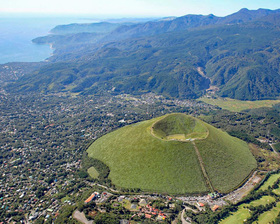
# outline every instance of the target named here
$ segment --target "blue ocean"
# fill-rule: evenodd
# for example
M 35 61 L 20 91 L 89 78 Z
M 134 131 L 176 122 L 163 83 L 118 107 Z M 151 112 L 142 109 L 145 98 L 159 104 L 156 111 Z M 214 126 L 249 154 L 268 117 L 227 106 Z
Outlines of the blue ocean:
M 37 62 L 42 61 L 50 57 L 53 52 L 49 45 L 41 45 L 33 44 L 32 41 L 34 38 L 47 35 L 51 29 L 57 25 L 75 23 L 91 23 L 96 22 L 96 19 L 81 18 L 77 16 L 70 17 L 38 16 L 27 15 L 21 16 L 12 15 L 14 16 L 2 15 L 0 13 L 0 64 L 11 62 Z

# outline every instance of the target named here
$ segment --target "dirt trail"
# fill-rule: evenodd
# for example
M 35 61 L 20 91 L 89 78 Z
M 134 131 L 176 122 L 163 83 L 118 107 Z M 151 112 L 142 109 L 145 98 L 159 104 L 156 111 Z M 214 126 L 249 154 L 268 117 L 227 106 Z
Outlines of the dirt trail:
M 278 153 L 275 149 L 273 145 L 274 144 L 269 144 L 273 150 L 275 154 L 279 154 Z
M 195 149 L 200 165 L 202 172 L 206 182 L 207 186 L 210 188 L 211 192 L 214 192 L 214 189 L 210 180 L 209 176 L 208 176 L 204 166 L 203 160 L 199 151 L 199 150 L 196 145 L 194 141 L 192 141 L 192 143 Z
M 92 183 L 88 181 L 85 181 L 85 183 L 91 186 L 94 186 L 95 185 L 103 188 L 111 191 L 115 193 L 119 193 L 119 191 L 117 190 L 115 190 L 104 185 L 103 185 L 96 183 Z
M 184 217 L 185 212 L 186 208 L 182 211 L 181 216 L 181 220 L 182 224 L 191 224 L 191 220 L 189 221 L 187 221 Z
M 88 221 L 87 218 L 86 218 L 84 213 L 80 212 L 77 210 L 75 210 L 73 216 L 74 219 L 78 220 L 78 221 L 83 223 L 86 224 L 93 224 L 93 221 Z

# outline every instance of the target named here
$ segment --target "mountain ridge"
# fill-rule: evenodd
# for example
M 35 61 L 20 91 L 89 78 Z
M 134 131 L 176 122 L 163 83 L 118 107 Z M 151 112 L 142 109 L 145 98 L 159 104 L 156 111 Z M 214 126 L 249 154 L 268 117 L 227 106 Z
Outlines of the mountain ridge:
M 197 98 L 204 94 L 211 84 L 220 88 L 219 95 L 245 100 L 272 99 L 279 97 L 280 90 L 278 78 L 280 70 L 279 64 L 280 52 L 280 43 L 278 39 L 280 32 L 279 26 L 280 16 L 279 10 L 267 10 L 261 9 L 253 11 L 243 9 L 238 12 L 227 17 L 222 17 L 226 24 L 218 24 L 221 19 L 212 15 L 205 16 L 199 15 L 191 15 L 170 20 L 132 25 L 132 31 L 137 27 L 145 27 L 150 32 L 150 24 L 157 24 L 158 28 L 164 24 L 169 26 L 163 26 L 162 33 L 132 38 L 129 34 L 127 39 L 111 41 L 101 43 L 77 42 L 56 50 L 56 54 L 50 59 L 55 63 L 22 78 L 15 83 L 7 87 L 8 90 L 53 92 L 68 91 L 83 94 L 92 94 L 102 91 L 108 91 L 114 94 L 124 93 L 137 94 L 148 92 L 153 92 L 176 98 Z M 177 31 L 182 24 L 188 24 L 190 18 L 195 18 L 196 20 L 191 29 Z M 246 15 L 239 18 L 249 22 L 236 23 L 236 17 L 241 14 Z M 173 31 L 168 30 L 174 21 L 178 26 L 172 26 Z M 214 21 L 217 25 L 210 25 L 209 21 Z M 208 24 L 200 27 L 199 24 Z M 268 92 L 267 86 L 271 86 Z M 232 25 L 228 23 L 234 21 Z M 124 29 L 120 27 L 116 29 Z

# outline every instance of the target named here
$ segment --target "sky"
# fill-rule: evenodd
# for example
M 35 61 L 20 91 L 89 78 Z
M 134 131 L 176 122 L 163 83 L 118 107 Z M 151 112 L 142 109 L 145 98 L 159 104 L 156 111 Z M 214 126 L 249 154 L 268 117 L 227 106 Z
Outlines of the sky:
M 180 16 L 188 14 L 202 14 L 204 15 L 213 14 L 217 16 L 224 16 L 235 12 L 243 8 L 247 8 L 252 10 L 260 8 L 272 9 L 276 9 L 280 8 L 280 0 L 73 0 L 75 1 L 69 0 L 0 0 L 0 14 L 19 13 L 55 14 L 79 14 L 99 16 L 118 17 L 118 16 L 133 17 L 152 17 L 175 16 Z

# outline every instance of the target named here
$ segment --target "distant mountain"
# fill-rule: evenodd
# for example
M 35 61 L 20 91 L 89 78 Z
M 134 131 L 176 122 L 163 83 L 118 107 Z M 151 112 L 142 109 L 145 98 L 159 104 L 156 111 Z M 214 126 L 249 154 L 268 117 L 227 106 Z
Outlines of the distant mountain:
M 52 61 L 68 60 L 72 58 L 69 54 L 73 54 L 73 50 L 86 51 L 87 54 L 89 49 L 93 50 L 101 45 L 105 43 L 127 39 L 151 36 L 169 32 L 177 32 L 196 29 L 203 29 L 217 26 L 239 24 L 258 20 L 265 17 L 265 16 L 278 14 L 280 10 L 276 10 L 260 9 L 256 10 L 240 9 L 242 10 L 225 17 L 217 17 L 211 14 L 206 16 L 200 15 L 188 15 L 176 18 L 177 17 L 169 17 L 142 23 L 135 21 L 133 25 L 133 20 L 119 20 L 124 23 L 111 23 L 105 22 L 89 24 L 78 24 L 60 25 L 51 30 L 54 34 L 44 37 L 35 38 L 33 42 L 37 44 L 51 44 L 56 49 L 54 57 L 52 57 Z M 74 58 L 80 57 L 74 53 Z
M 251 21 L 256 20 L 265 16 L 279 13 L 280 10 L 272 10 L 264 9 L 254 10 L 242 9 L 235 13 L 225 17 L 217 17 L 212 14 L 206 16 L 200 15 L 188 15 L 176 18 L 176 19 L 164 21 L 155 22 L 153 21 L 142 24 L 138 24 L 131 26 L 126 26 L 128 25 L 121 26 L 112 32 L 112 33 L 103 39 L 107 41 L 110 40 L 115 40 L 139 37 L 154 35 L 167 32 L 188 30 L 194 28 L 209 26 L 218 25 L 234 24 L 243 23 Z
M 85 43 L 90 44 L 97 43 L 103 36 L 104 38 L 104 34 L 94 33 L 75 33 L 77 34 L 57 35 L 50 35 L 33 39 L 32 42 L 36 44 L 48 44 L 52 45 L 53 48 L 57 48 L 58 49 L 67 47 L 71 48 L 75 45 L 84 45 Z
M 138 37 L 147 36 L 174 31 L 180 31 L 202 26 L 206 26 L 216 24 L 219 18 L 212 15 L 207 16 L 199 15 L 189 15 L 181 17 L 171 20 L 165 20 L 157 22 L 149 22 L 142 24 L 138 24 L 130 26 L 125 25 L 118 28 L 105 38 L 105 40 L 118 39 L 131 38 Z
M 124 93 L 139 94 L 150 91 L 172 97 L 187 98 L 196 98 L 204 94 L 209 87 L 213 85 L 219 88 L 218 95 L 245 100 L 268 99 L 279 97 L 280 93 L 280 43 L 279 39 L 280 33 L 279 23 L 280 11 L 260 9 L 251 11 L 243 8 L 238 12 L 226 17 L 192 15 L 128 26 L 121 26 L 114 31 L 98 40 L 95 39 L 97 34 L 76 34 L 63 36 L 64 43 L 60 40 L 55 40 L 57 47 L 55 54 L 50 60 L 55 63 L 42 68 L 35 73 L 23 77 L 6 89 L 13 91 L 30 91 L 53 92 L 68 91 L 83 94 L 92 94 L 107 91 L 117 94 Z M 57 38 L 51 36 L 47 38 Z
M 263 9 L 253 10 L 249 10 L 245 8 L 243 8 L 237 12 L 223 18 L 222 17 L 220 22 L 223 24 L 232 24 L 248 22 L 260 19 L 261 18 L 266 16 L 280 13 L 280 9 L 276 10 Z
M 263 17 L 260 19 L 259 20 L 259 21 L 269 23 L 267 24 L 272 24 L 279 27 L 280 25 L 280 11 L 279 13 L 267 15 L 268 16 Z
M 77 23 L 73 24 L 63 25 L 59 25 L 54 28 L 50 31 L 53 34 L 62 35 L 66 34 L 83 33 L 107 33 L 111 31 L 112 31 L 123 24 L 115 23 L 102 22 L 98 23 L 94 23 L 78 24 Z

